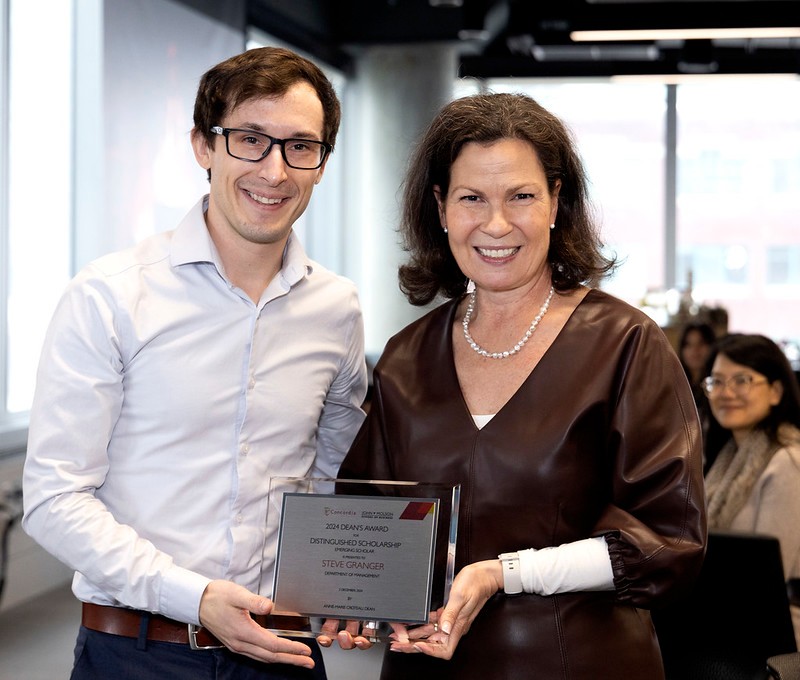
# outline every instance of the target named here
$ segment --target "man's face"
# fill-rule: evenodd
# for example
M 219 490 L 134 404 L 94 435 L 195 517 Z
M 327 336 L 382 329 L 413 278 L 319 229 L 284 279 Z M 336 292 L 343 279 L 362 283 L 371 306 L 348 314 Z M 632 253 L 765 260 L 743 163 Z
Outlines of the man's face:
M 227 153 L 225 137 L 218 135 L 210 147 L 201 134 L 194 134 L 193 141 L 195 155 L 201 167 L 211 170 L 210 196 L 207 220 L 212 237 L 244 241 L 254 244 L 277 244 L 282 248 L 295 221 L 301 216 L 309 202 L 314 186 L 322 177 L 324 166 L 315 170 L 295 169 L 286 165 L 279 146 L 275 143 L 266 158 L 254 163 L 234 158 Z M 279 138 L 300 138 L 322 141 L 323 121 L 322 105 L 314 89 L 307 82 L 297 82 L 283 96 L 250 100 L 231 111 L 224 120 L 216 122 L 222 127 L 251 129 Z

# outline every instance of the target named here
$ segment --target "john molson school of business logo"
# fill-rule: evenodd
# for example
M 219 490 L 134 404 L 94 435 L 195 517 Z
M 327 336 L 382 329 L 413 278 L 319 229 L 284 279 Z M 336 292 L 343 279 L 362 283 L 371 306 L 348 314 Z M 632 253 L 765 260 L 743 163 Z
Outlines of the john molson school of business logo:
M 429 514 L 433 512 L 434 508 L 434 503 L 429 501 L 411 501 L 406 507 L 400 515 L 399 519 L 404 520 L 422 520 Z

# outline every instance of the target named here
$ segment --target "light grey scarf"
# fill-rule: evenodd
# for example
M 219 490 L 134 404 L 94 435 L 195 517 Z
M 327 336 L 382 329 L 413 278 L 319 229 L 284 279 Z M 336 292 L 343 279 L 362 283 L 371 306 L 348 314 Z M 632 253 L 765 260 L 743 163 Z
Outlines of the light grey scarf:
M 737 447 L 734 439 L 729 440 L 720 451 L 706 476 L 706 495 L 708 506 L 708 525 L 710 529 L 728 529 L 736 516 L 748 500 L 754 486 L 769 462 L 779 445 L 770 441 L 764 430 L 755 430 Z
M 707 503 L 708 527 L 714 529 L 728 529 L 749 498 L 756 483 L 777 450 L 789 443 L 800 439 L 800 431 L 787 423 L 778 428 L 778 442 L 771 441 L 764 430 L 755 430 L 749 434 L 739 447 L 732 438 L 722 448 L 707 474 L 705 481 Z

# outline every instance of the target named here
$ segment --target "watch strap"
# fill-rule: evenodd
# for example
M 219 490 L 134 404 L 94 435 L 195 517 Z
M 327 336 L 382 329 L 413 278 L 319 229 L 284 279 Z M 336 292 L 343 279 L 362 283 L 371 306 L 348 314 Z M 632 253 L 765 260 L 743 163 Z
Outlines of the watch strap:
M 500 554 L 498 557 L 501 561 L 503 573 L 503 589 L 506 595 L 515 595 L 523 592 L 521 575 L 519 554 L 517 552 Z

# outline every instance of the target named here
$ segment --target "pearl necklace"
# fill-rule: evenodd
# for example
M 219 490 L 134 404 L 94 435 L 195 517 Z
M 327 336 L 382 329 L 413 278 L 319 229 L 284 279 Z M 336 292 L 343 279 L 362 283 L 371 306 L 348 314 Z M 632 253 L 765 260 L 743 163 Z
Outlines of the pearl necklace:
M 539 323 L 546 313 L 548 309 L 554 293 L 554 289 L 551 285 L 548 296 L 536 316 L 531 323 L 524 336 L 514 346 L 511 350 L 500 352 L 490 352 L 484 349 L 474 341 L 469 332 L 469 324 L 475 309 L 476 293 L 475 289 L 471 292 L 465 315 L 462 322 L 464 337 L 472 349 L 480 355 L 486 357 L 494 359 L 502 359 L 507 358 L 519 352 L 530 338 L 536 329 Z

